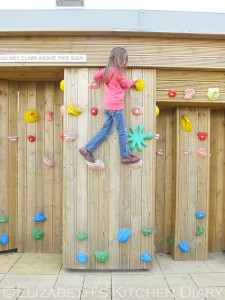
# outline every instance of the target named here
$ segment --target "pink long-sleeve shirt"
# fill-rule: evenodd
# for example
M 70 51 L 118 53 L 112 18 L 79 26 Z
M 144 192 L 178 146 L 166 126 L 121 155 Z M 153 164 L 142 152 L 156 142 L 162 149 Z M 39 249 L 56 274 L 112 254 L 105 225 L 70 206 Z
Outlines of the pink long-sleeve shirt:
M 118 69 L 112 68 L 109 73 L 106 82 L 103 81 L 103 76 L 105 69 L 102 70 L 98 72 L 94 75 L 94 80 L 101 82 L 103 82 L 105 87 L 104 104 L 104 109 L 109 110 L 120 110 L 124 109 L 124 100 L 125 90 L 134 85 L 134 80 L 127 80 L 122 72 L 121 73 Z

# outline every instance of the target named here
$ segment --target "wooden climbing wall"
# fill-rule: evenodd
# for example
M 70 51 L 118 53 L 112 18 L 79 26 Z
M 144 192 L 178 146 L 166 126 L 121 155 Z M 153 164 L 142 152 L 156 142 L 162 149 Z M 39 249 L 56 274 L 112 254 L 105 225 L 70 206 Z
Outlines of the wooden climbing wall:
M 6 233 L 9 237 L 9 242 L 6 244 L 0 242 L 0 251 L 4 251 L 17 248 L 17 241 L 18 237 L 17 230 L 17 223 L 18 219 L 17 214 L 17 156 L 18 143 L 13 143 L 8 141 L 8 136 L 12 136 L 17 135 L 18 123 L 17 107 L 18 95 L 18 83 L 16 82 L 0 81 L 0 164 L 1 168 L 0 177 L 0 218 L 6 216 L 10 221 L 6 223 L 0 223 L 0 237 Z
M 223 147 L 223 139 L 218 136 L 224 137 L 224 106 L 225 102 L 224 77 L 224 72 L 209 72 L 178 70 L 157 70 L 157 78 L 156 99 L 161 111 L 157 121 L 156 132 L 160 134 L 160 138 L 155 147 L 163 148 L 166 156 L 157 156 L 156 165 L 156 225 L 157 229 L 156 240 L 156 252 L 172 252 L 175 259 L 182 260 L 206 260 L 208 251 L 221 251 L 224 247 L 224 187 L 223 166 L 224 162 Z M 188 115 L 193 123 L 193 130 L 189 133 L 185 132 L 181 125 L 180 120 L 183 114 Z M 211 102 L 207 96 L 208 87 L 217 87 L 221 90 L 218 100 Z M 181 253 L 177 245 L 181 239 L 187 240 L 191 250 L 188 254 Z M 195 88 L 196 95 L 189 101 L 184 101 L 184 92 L 185 88 Z M 206 212 L 206 218 L 199 220 L 193 218 L 195 208 Z M 197 147 L 205 147 L 207 154 L 206 158 L 196 157 L 196 151 Z M 197 136 L 197 131 L 206 131 L 208 135 L 206 141 L 198 141 Z M 193 152 L 188 158 L 182 154 L 182 148 L 189 145 Z M 206 231 L 200 236 L 194 236 L 198 229 L 197 225 L 202 225 Z M 175 98 L 168 97 L 168 89 L 174 89 L 177 93 Z M 168 244 L 169 233 L 171 233 L 174 240 L 174 247 Z M 165 187 L 169 185 L 175 188 L 175 193 Z M 176 215 L 172 212 L 176 206 Z M 166 218 L 159 218 L 160 214 Z M 170 224 L 167 230 L 166 224 Z
M 156 133 L 160 135 L 160 137 L 156 142 L 156 151 L 163 149 L 163 155 L 156 155 L 156 187 L 155 191 L 156 203 L 156 208 L 155 213 L 156 223 L 155 223 L 157 231 L 155 240 L 156 252 L 160 253 L 164 253 L 171 252 L 171 247 L 168 242 L 168 237 L 173 236 L 174 230 L 175 207 L 176 187 L 176 154 L 176 142 L 175 135 L 176 137 L 175 119 L 176 113 L 174 109 L 160 109 L 160 112 L 156 119 Z
M 177 128 L 176 141 L 177 141 L 176 148 L 176 194 L 175 217 L 175 229 L 173 253 L 175 260 L 206 260 L 208 252 L 208 214 L 209 192 L 210 158 L 210 108 L 193 107 L 185 108 L 177 108 L 176 120 Z M 185 131 L 181 123 L 181 119 L 184 115 L 189 117 L 189 118 L 194 128 L 190 131 Z M 186 241 L 190 249 L 188 252 L 182 252 L 177 246 L 179 242 Z M 200 141 L 197 136 L 198 131 L 208 133 L 207 139 L 204 141 Z M 202 219 L 196 219 L 195 215 L 196 211 L 202 211 L 207 215 Z M 204 148 L 206 153 L 206 157 L 201 157 L 197 155 L 197 149 Z M 196 236 L 197 229 L 198 224 L 204 227 L 204 232 L 202 235 Z M 185 155 L 183 152 L 184 149 L 191 149 L 191 155 Z
M 225 162 L 225 130 L 224 126 L 225 122 L 225 109 L 211 111 L 211 130 L 210 137 L 211 135 L 210 146 L 211 151 L 210 168 L 211 171 L 210 182 L 209 213 L 209 252 L 217 252 L 225 250 L 225 229 L 224 225 L 225 221 L 225 188 L 224 190 L 225 182 L 225 168 L 224 170 Z
M 63 157 L 64 165 L 64 173 L 63 177 L 64 185 L 64 214 L 63 237 L 64 242 L 63 263 L 65 268 L 82 269 L 147 269 L 152 267 L 153 263 L 144 262 L 140 258 L 142 252 L 148 251 L 153 258 L 154 233 L 145 237 L 141 232 L 142 228 L 154 228 L 155 222 L 155 206 L 154 202 L 155 196 L 155 139 L 147 141 L 148 147 L 138 154 L 143 160 L 143 167 L 139 169 L 133 169 L 129 166 L 120 164 L 118 139 L 115 127 L 108 138 L 94 153 L 94 157 L 104 161 L 105 169 L 101 171 L 95 171 L 88 168 L 83 157 L 79 154 L 78 149 L 85 145 L 89 139 L 94 136 L 103 124 L 104 118 L 103 106 L 104 88 L 101 84 L 100 89 L 94 90 L 88 89 L 88 82 L 99 69 L 95 68 L 90 69 L 84 68 L 65 70 L 65 86 L 64 99 L 66 107 L 69 102 L 83 111 L 79 116 L 68 115 L 64 116 L 64 130 L 78 132 L 78 140 L 73 143 L 64 143 Z M 144 123 L 144 133 L 151 131 L 155 134 L 155 70 L 148 70 L 137 69 L 128 71 L 126 75 L 129 79 L 135 76 L 145 79 L 146 87 L 141 93 L 133 89 L 127 90 L 125 98 L 125 116 L 127 128 L 133 125 L 137 131 L 138 124 Z M 119 229 L 125 227 L 130 228 L 132 235 L 127 243 L 118 243 L 117 236 Z M 98 262 L 94 255 L 94 250 L 109 251 L 109 259 L 103 263 Z M 144 113 L 140 116 L 132 116 L 131 111 L 132 105 L 139 105 L 144 107 Z M 75 259 L 78 252 L 84 252 L 87 256 L 87 262 L 82 264 Z M 81 242 L 77 237 L 78 231 L 86 231 L 89 237 Z M 99 109 L 98 116 L 91 116 L 90 109 L 93 105 Z M 137 154 L 136 150 L 132 152 Z
M 1 167 L 3 171 L 0 176 L 1 191 L 0 208 L 1 215 L 6 214 L 9 218 L 9 222 L 5 224 L 0 224 L 0 233 L 7 233 L 9 237 L 9 243 L 4 246 L 0 243 L 0 250 L 17 248 L 19 252 L 35 252 L 54 253 L 61 252 L 62 237 L 62 142 L 59 135 L 62 131 L 62 118 L 60 110 L 63 100 L 63 94 L 59 88 L 59 82 L 10 82 L 0 81 L 0 89 L 2 92 L 0 96 L 1 129 L 0 145 L 1 161 Z M 27 123 L 24 119 L 24 112 L 32 109 L 36 110 L 39 115 L 38 121 L 34 123 Z M 44 232 L 44 238 L 40 240 L 34 239 L 31 235 L 32 229 L 38 228 Z M 39 211 L 43 211 L 47 219 L 45 222 L 41 222 L 35 223 L 33 218 Z M 42 161 L 45 156 L 50 159 L 54 160 L 55 164 L 54 168 L 47 167 Z M 53 122 L 46 121 L 45 114 L 48 110 L 53 112 Z M 20 138 L 15 143 L 8 141 L 9 135 L 16 135 Z M 27 137 L 30 135 L 36 136 L 36 141 L 33 143 L 29 142 Z

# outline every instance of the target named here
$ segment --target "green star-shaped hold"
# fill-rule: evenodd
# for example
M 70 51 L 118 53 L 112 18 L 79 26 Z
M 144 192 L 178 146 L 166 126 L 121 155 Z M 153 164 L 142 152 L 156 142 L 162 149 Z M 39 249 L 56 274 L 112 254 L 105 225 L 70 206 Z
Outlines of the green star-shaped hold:
M 144 126 L 143 124 L 139 124 L 138 126 L 138 130 L 137 133 L 132 125 L 130 128 L 130 129 L 132 133 L 128 133 L 129 139 L 128 137 L 128 142 L 132 142 L 131 143 L 129 146 L 130 150 L 134 150 L 134 149 L 137 144 L 137 149 L 140 153 L 143 149 L 142 145 L 143 145 L 147 147 L 147 145 L 144 140 L 145 139 L 152 139 L 153 137 L 154 136 L 152 132 L 149 132 L 145 134 L 142 134 L 143 128 L 144 130 Z

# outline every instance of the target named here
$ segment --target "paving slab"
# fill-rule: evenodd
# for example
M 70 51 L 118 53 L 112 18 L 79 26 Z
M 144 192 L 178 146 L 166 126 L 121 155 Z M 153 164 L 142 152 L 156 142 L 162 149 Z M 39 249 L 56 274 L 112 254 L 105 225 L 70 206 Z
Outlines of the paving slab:
M 58 275 L 31 275 L 11 274 L 6 274 L 6 275 L 0 282 L 0 288 L 15 288 L 13 289 L 20 288 L 20 289 L 27 288 L 40 288 L 38 287 L 45 288 L 54 288 Z
M 225 287 L 225 273 L 218 273 L 208 272 L 210 273 L 198 274 L 190 274 L 190 275 L 196 284 L 199 288 L 206 287 L 210 287 L 214 286 L 219 287 Z
M 3 277 L 4 279 L 5 274 L 0 274 L 0 282 Z
M 183 273 L 202 273 L 209 272 L 211 271 L 204 261 L 174 261 L 172 257 L 170 255 L 164 254 L 156 254 L 156 258 L 163 273 L 176 273 L 174 274 Z
M 23 255 L 22 253 L 3 253 L 5 254 L 0 254 L 0 273 L 7 273 L 14 265 Z
M 58 288 L 73 289 L 82 290 L 85 278 L 85 274 L 78 273 L 71 273 L 69 274 L 60 274 L 58 277 L 55 285 L 54 288 Z
M 3 289 L 0 289 L 0 299 L 3 300 L 17 300 L 18 297 L 22 291 L 22 289 L 18 289 L 8 288 L 7 287 Z
M 225 298 L 225 288 L 217 287 L 209 287 L 211 288 L 206 288 L 204 289 L 203 287 L 203 291 L 205 291 L 206 299 L 209 300 L 224 300 Z
M 162 273 L 161 269 L 158 262 L 157 261 L 156 259 L 154 262 L 154 267 L 150 269 L 144 270 L 131 270 L 133 269 L 129 270 L 112 270 L 110 271 L 114 274 L 135 274 L 139 273 L 144 274 L 148 273 L 152 274 L 157 273 Z
M 208 253 L 208 259 L 205 263 L 209 268 L 211 271 L 216 272 L 225 272 L 225 253 L 219 252 L 221 253 Z
M 201 290 L 197 287 L 195 283 L 189 274 L 173 274 L 169 273 L 171 274 L 164 274 L 166 280 L 171 290 L 172 295 L 174 296 L 176 300 L 188 299 L 205 300 Z
M 107 299 L 111 299 L 111 284 L 112 286 L 111 279 L 111 275 L 108 271 L 103 273 L 87 273 L 85 277 L 82 293 L 81 298 L 81 300 L 92 299 L 103 299 L 101 298 Z
M 168 299 L 166 300 L 174 299 L 172 295 L 168 285 L 163 275 L 164 274 L 150 274 L 152 273 L 144 274 L 137 273 L 137 274 L 112 274 L 112 299 L 116 300 L 123 299 L 129 300 L 134 299 Z
M 63 288 L 55 289 L 47 289 L 41 288 L 35 289 L 31 288 L 33 289 L 24 289 L 20 295 L 18 299 L 19 300 L 38 300 L 42 299 L 55 300 L 59 299 L 62 300 L 68 299 L 75 300 L 80 300 L 80 294 L 75 291 L 76 290 Z
M 62 267 L 62 254 L 40 253 L 25 253 L 19 260 L 10 270 L 9 273 L 12 274 L 58 274 L 60 270 Z

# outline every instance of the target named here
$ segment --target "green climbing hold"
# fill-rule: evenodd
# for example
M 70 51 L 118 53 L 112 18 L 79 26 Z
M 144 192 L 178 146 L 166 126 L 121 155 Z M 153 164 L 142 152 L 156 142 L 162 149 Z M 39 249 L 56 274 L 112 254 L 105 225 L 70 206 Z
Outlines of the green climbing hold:
M 35 228 L 32 232 L 31 234 L 33 238 L 37 239 L 38 240 L 42 239 L 44 235 L 44 232 L 39 229 L 40 228 Z
M 148 229 L 142 228 L 142 230 L 141 230 L 144 236 L 146 236 L 152 233 L 153 229 Z
M 169 237 L 168 240 L 169 245 L 173 246 L 173 242 L 174 242 L 172 237 Z
M 195 235 L 198 236 L 200 236 L 202 233 L 203 235 L 204 229 L 202 225 L 198 225 L 197 224 L 198 230 Z
M 88 236 L 88 234 L 84 231 L 80 231 L 79 233 L 78 231 L 77 238 L 82 241 L 86 239 Z
M 94 253 L 94 255 L 99 262 L 101 262 L 101 263 L 106 261 L 106 259 L 107 261 L 109 257 L 109 253 L 106 251 L 97 251 L 97 249 Z
M 0 222 L 1 223 L 8 223 L 8 217 L 4 215 L 2 217 L 1 215 Z

